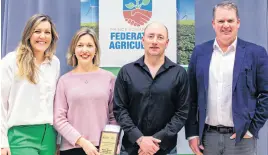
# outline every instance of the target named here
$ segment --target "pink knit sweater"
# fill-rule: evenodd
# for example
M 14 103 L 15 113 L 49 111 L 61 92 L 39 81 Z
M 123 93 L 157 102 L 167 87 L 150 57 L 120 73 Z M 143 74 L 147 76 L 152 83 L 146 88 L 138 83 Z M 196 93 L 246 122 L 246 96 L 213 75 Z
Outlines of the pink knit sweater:
M 66 150 L 79 147 L 79 146 L 75 144 L 81 135 L 88 140 L 96 146 L 98 146 L 101 132 L 104 128 L 106 124 L 116 124 L 113 113 L 112 109 L 113 105 L 112 101 L 113 99 L 113 93 L 115 78 L 113 74 L 109 72 L 102 69 L 98 69 L 100 70 L 93 72 L 81 73 L 77 73 L 69 72 L 64 75 L 59 79 L 58 83 L 55 97 L 54 110 L 54 125 L 56 129 L 61 135 L 61 145 L 60 150 Z

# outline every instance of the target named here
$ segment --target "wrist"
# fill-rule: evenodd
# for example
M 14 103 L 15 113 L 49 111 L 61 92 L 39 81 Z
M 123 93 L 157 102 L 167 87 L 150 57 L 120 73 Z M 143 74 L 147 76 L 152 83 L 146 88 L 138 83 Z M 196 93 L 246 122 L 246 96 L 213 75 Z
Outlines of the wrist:
M 79 146 L 83 148 L 83 146 L 85 139 L 82 137 L 81 137 L 77 140 L 76 144 L 80 145 Z
M 247 131 L 246 134 L 247 135 L 250 137 L 254 137 L 253 136 L 250 132 L 251 131 Z
M 141 141 L 142 143 L 143 136 L 141 136 L 136 142 L 140 147 Z

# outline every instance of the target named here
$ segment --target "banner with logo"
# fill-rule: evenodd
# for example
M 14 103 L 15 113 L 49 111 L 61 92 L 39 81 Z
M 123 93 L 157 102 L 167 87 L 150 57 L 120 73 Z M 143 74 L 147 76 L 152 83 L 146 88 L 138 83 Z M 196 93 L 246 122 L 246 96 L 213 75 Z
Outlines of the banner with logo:
M 157 21 L 165 24 L 168 29 L 170 41 L 165 53 L 172 61 L 177 62 L 176 57 L 176 35 L 177 37 L 176 28 L 176 0 L 162 1 L 164 0 L 118 0 L 114 1 L 108 0 L 99 0 L 99 36 L 100 44 L 102 52 L 101 57 L 101 67 L 120 67 L 130 62 L 134 61 L 140 57 L 144 54 L 144 48 L 141 42 L 145 26 L 149 23 L 153 21 Z

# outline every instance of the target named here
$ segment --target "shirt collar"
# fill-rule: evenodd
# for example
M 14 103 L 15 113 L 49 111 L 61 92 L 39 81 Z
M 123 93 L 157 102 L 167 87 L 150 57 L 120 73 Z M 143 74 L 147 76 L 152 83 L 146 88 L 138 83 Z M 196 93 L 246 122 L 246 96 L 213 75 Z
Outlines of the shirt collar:
M 237 36 L 236 38 L 233 42 L 228 48 L 228 50 L 233 49 L 230 51 L 235 51 L 235 50 L 237 46 Z M 213 46 L 214 51 L 216 49 L 221 49 L 218 44 L 216 38 L 215 38 Z
M 163 67 L 167 69 L 167 68 L 175 66 L 176 64 L 169 59 L 169 58 L 165 56 L 165 58 L 164 62 Z M 133 63 L 136 65 L 138 65 L 142 67 L 146 66 L 146 64 L 144 62 L 144 55 Z

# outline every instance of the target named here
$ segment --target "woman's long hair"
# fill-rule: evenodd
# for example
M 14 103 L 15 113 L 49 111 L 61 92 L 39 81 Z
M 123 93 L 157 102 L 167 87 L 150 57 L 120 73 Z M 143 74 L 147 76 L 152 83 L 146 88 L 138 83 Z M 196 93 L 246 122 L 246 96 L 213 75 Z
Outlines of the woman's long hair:
M 25 78 L 30 82 L 34 84 L 36 84 L 38 79 L 38 71 L 37 67 L 35 64 L 34 55 L 32 47 L 30 43 L 30 39 L 33 33 L 34 33 L 34 29 L 42 22 L 47 21 L 50 23 L 51 27 L 51 32 L 52 38 L 51 43 L 47 50 L 45 52 L 45 59 L 52 60 L 52 58 L 55 53 L 56 47 L 56 43 L 58 39 L 58 35 L 56 31 L 55 26 L 52 22 L 51 18 L 49 16 L 42 14 L 34 14 L 28 21 L 24 29 L 22 36 L 22 38 L 17 48 L 16 63 L 17 61 L 18 71 L 18 76 L 21 78 Z

